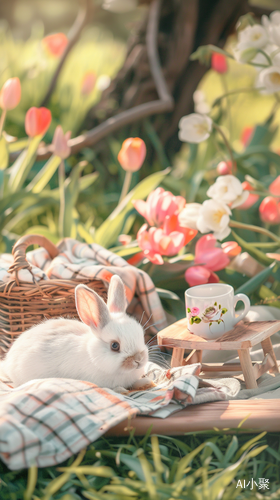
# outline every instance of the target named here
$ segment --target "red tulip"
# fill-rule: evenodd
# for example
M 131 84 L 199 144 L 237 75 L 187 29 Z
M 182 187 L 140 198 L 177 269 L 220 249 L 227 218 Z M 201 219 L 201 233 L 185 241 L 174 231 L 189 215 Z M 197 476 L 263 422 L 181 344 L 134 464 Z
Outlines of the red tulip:
M 247 126 L 249 127 L 244 127 L 241 133 L 241 137 L 240 138 L 241 142 L 245 148 L 248 144 L 249 144 L 253 136 L 255 128 L 251 126 Z
M 228 71 L 228 67 L 226 57 L 222 54 L 214 52 L 212 54 L 211 61 L 211 65 L 212 69 L 221 74 L 223 74 L 227 72 Z
M 198 231 L 195 229 L 193 229 L 181 226 L 179 222 L 178 215 L 179 214 L 173 214 L 172 216 L 168 215 L 166 217 L 163 226 L 164 231 L 167 235 L 168 234 L 175 232 L 173 231 L 182 233 L 184 236 L 184 246 L 186 245 L 197 235 Z
M 27 112 L 25 118 L 25 129 L 28 136 L 33 137 L 40 135 L 44 135 L 49 127 L 52 119 L 50 110 L 46 108 L 42 107 L 42 108 L 31 107 Z
M 246 199 L 244 203 L 238 206 L 237 208 L 242 210 L 246 210 L 256 203 L 258 201 L 259 197 L 258 195 L 253 194 L 249 194 L 248 198 Z M 242 184 L 243 190 L 251 191 L 255 189 L 250 185 L 250 183 L 246 181 L 245 181 Z
M 241 252 L 241 248 L 236 241 L 229 241 L 222 244 L 221 247 L 223 251 L 229 258 L 233 258 L 240 254 Z
M 217 171 L 218 175 L 232 175 L 232 162 L 230 161 L 221 161 L 217 166 Z
M 4 84 L 0 92 L 0 107 L 4 110 L 11 110 L 15 108 L 19 103 L 21 98 L 21 86 L 19 78 L 15 77 L 15 78 L 8 79 Z
M 118 155 L 118 160 L 124 170 L 134 172 L 140 169 L 144 161 L 146 154 L 146 146 L 144 141 L 137 137 L 135 138 L 129 138 L 124 141 L 121 149 Z
M 93 90 L 95 86 L 96 80 L 96 74 L 93 72 L 87 72 L 84 76 L 82 80 L 81 89 L 81 94 L 84 96 L 88 96 Z
M 44 46 L 49 53 L 50 54 L 55 57 L 60 57 L 63 53 L 68 43 L 68 39 L 66 35 L 63 33 L 55 33 L 57 34 L 52 34 L 45 37 L 42 41 L 43 46 Z
M 260 217 L 262 221 L 272 225 L 280 223 L 280 202 L 275 198 L 270 196 L 266 196 L 263 200 L 260 205 L 259 209 Z
M 186 201 L 183 197 L 179 196 L 174 196 L 170 191 L 166 191 L 162 188 L 158 188 L 151 192 L 148 197 L 146 202 L 142 200 L 135 200 L 132 202 L 135 208 L 148 222 L 150 226 L 154 226 L 161 227 L 164 223 L 167 216 L 171 216 L 176 215 L 185 207 Z
M 185 279 L 190 286 L 195 286 L 210 283 L 217 283 L 219 282 L 219 278 L 216 274 L 209 270 L 204 266 L 194 266 L 189 268 L 188 268 L 185 273 Z
M 272 194 L 280 197 L 280 175 L 270 184 L 269 189 L 270 193 Z

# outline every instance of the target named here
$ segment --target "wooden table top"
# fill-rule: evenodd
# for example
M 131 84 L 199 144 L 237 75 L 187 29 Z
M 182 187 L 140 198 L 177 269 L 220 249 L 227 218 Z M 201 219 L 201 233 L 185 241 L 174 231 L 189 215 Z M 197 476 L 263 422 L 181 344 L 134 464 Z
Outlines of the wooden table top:
M 191 333 L 187 327 L 187 319 L 184 318 L 169 326 L 158 333 L 158 344 L 168 347 L 177 347 L 185 349 L 210 350 L 237 350 L 250 348 L 261 342 L 280 330 L 280 320 L 270 321 L 262 321 L 246 323 L 242 321 L 235 326 L 234 329 L 215 340 L 206 340 Z

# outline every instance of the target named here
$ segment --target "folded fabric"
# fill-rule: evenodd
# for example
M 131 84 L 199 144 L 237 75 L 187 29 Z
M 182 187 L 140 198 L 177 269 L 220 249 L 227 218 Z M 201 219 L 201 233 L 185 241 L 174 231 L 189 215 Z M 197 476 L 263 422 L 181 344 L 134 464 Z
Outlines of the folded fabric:
M 129 396 L 118 394 L 108 389 L 102 389 L 91 383 L 69 379 L 46 379 L 31 381 L 15 389 L 0 381 L 0 457 L 10 469 L 14 470 L 28 467 L 35 464 L 39 467 L 44 467 L 58 464 L 96 440 L 110 428 L 136 414 L 149 415 L 164 418 L 189 404 L 230 399 L 238 393 L 241 384 L 235 379 L 224 379 L 212 381 L 200 381 L 196 374 L 201 366 L 197 364 L 165 370 L 154 364 L 148 363 L 147 374 L 157 385 L 150 390 L 130 392 Z
M 19 279 L 28 282 L 52 279 L 67 279 L 72 280 L 99 279 L 107 286 L 113 274 L 119 275 L 125 284 L 128 307 L 127 312 L 143 322 L 147 322 L 147 326 L 155 333 L 167 326 L 166 317 L 154 285 L 147 273 L 129 264 L 121 257 L 104 248 L 97 244 L 85 244 L 70 238 L 65 238 L 58 244 L 59 255 L 52 260 L 49 254 L 43 247 L 27 253 L 27 259 L 32 266 L 32 275 L 27 269 L 19 270 Z M 0 282 L 8 282 L 12 275 L 7 271 L 13 262 L 12 255 L 3 253 L 0 257 Z

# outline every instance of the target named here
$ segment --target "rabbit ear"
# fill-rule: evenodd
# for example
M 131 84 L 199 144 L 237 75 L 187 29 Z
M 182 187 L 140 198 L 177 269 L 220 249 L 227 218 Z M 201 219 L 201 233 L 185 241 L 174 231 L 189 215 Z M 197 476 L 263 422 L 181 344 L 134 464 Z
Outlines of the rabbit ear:
M 125 288 L 122 280 L 119 276 L 115 275 L 111 278 L 109 287 L 107 305 L 110 313 L 117 313 L 126 311 L 126 301 Z
M 78 285 L 75 289 L 75 295 L 76 307 L 81 321 L 90 327 L 94 329 L 101 329 L 110 321 L 110 317 L 108 309 L 105 303 L 98 294 L 86 286 L 84 285 Z

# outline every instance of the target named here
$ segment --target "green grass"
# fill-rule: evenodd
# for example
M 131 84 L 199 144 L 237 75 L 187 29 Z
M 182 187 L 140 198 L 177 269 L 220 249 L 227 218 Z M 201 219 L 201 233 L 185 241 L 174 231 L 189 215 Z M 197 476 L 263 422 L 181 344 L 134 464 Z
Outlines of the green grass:
M 184 500 L 233 500 L 270 498 L 280 498 L 280 435 L 271 433 L 251 434 L 248 430 L 245 435 L 240 428 L 229 431 L 208 431 L 188 434 L 182 437 L 174 438 L 163 436 L 150 436 L 149 431 L 144 438 L 135 438 L 132 432 L 129 438 L 101 438 L 76 457 L 73 457 L 60 466 L 41 469 L 32 466 L 29 471 L 9 471 L 4 465 L 0 465 L 0 500 L 76 500 L 80 499 L 137 500 L 177 499 Z M 259 478 L 269 479 L 269 490 L 260 491 L 256 485 L 250 490 L 252 478 L 259 485 Z M 250 483 L 249 487 L 241 488 L 239 480 L 246 484 Z

